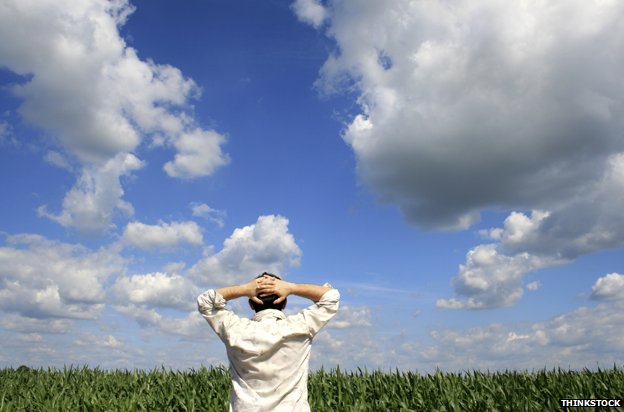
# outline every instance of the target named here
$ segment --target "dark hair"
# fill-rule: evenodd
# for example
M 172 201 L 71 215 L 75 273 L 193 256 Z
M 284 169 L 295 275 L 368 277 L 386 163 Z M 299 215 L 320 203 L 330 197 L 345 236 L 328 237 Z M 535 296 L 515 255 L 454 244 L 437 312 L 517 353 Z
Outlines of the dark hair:
M 283 310 L 287 303 L 287 299 L 286 299 L 278 304 L 274 304 L 274 301 L 280 297 L 276 294 L 265 296 L 260 296 L 259 294 L 255 296 L 263 302 L 263 304 L 259 304 L 250 299 L 249 298 L 249 302 L 253 310 L 257 313 L 263 310 L 270 309 Z M 279 276 L 266 272 L 264 272 L 255 278 L 257 279 L 266 276 L 272 277 L 281 280 Z

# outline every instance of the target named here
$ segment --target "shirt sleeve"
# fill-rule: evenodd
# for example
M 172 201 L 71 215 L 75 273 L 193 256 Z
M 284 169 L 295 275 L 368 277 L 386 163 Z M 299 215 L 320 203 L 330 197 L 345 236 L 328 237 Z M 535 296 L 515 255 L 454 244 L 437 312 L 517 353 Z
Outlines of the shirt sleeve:
M 321 329 L 324 326 L 336 315 L 339 307 L 340 294 L 337 289 L 331 289 L 323 294 L 319 301 L 305 309 L 300 314 L 305 322 L 312 337 L 314 337 Z M 332 287 L 327 283 L 322 286 Z
M 203 293 L 197 298 L 198 310 L 202 316 L 209 324 L 218 336 L 223 340 L 225 339 L 225 335 L 228 325 L 232 324 L 238 321 L 239 317 L 225 307 L 227 301 L 218 293 L 213 288 Z

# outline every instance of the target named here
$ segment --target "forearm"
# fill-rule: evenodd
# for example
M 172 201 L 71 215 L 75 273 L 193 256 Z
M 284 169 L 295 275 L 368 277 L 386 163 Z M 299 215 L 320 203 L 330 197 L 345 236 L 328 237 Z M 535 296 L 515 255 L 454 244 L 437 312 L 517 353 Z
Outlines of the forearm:
M 248 283 L 242 285 L 230 286 L 221 288 L 216 290 L 217 294 L 218 293 L 227 301 L 241 297 L 246 296 L 250 296 L 250 292 Z
M 318 302 L 324 294 L 333 288 L 325 286 L 312 284 L 304 284 L 290 283 L 289 286 L 289 293 L 295 295 L 309 299 L 315 302 Z

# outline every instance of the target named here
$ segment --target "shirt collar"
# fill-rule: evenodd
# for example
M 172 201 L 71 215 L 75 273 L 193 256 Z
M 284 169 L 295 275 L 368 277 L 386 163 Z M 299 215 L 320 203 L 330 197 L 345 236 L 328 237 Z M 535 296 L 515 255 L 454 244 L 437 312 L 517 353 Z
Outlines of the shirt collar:
M 285 319 L 285 316 L 283 312 L 275 309 L 265 309 L 255 314 L 252 318 L 253 321 L 259 321 L 265 318 Z

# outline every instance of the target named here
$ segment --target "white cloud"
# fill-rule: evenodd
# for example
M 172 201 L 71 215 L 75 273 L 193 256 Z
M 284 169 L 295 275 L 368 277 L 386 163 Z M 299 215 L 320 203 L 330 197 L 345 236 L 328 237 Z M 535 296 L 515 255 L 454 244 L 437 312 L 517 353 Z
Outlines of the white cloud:
M 573 369 L 596 366 L 609 367 L 615 363 L 619 363 L 620 355 L 624 349 L 624 340 L 619 332 L 624 326 L 624 309 L 620 303 L 615 302 L 611 304 L 602 304 L 595 307 L 583 307 L 540 323 L 528 324 L 496 324 L 464 330 L 454 330 L 442 329 L 432 331 L 434 346 L 419 348 L 420 356 L 432 367 L 438 366 L 454 370 L 482 369 L 499 370 L 507 368 L 514 369 L 535 369 L 550 368 L 564 365 Z
M 11 125 L 7 122 L 3 120 L 0 120 L 0 146 L 6 145 L 10 145 L 16 147 L 20 144 L 15 138 Z
M 610 273 L 598 279 L 592 287 L 592 298 L 597 299 L 624 299 L 624 275 L 616 273 Z
M 452 299 L 438 301 L 438 306 L 448 308 L 491 308 L 513 304 L 522 296 L 521 283 L 522 277 L 530 271 L 569 262 L 580 256 L 605 249 L 621 247 L 624 243 L 624 220 L 620 212 L 624 206 L 624 155 L 614 155 L 609 160 L 605 174 L 601 181 L 577 197 L 548 212 L 544 211 L 533 211 L 530 216 L 517 212 L 511 213 L 506 219 L 502 228 L 496 228 L 488 231 L 489 236 L 500 243 L 476 246 L 468 255 L 466 264 L 460 266 L 460 271 L 452 283 L 456 294 L 463 296 L 465 300 Z M 470 260 L 475 251 L 488 249 L 496 258 L 495 264 L 487 260 Z M 481 280 L 480 287 L 470 286 L 476 280 Z
M 164 249 L 171 248 L 180 244 L 185 243 L 193 245 L 200 245 L 204 242 L 201 230 L 197 223 L 190 221 L 184 222 L 170 222 L 172 223 L 161 222 L 157 225 L 149 225 L 138 222 L 132 222 L 128 223 L 124 230 L 122 237 L 122 241 L 127 244 L 138 248 L 147 250 L 156 249 Z
M 60 153 L 53 150 L 49 150 L 44 158 L 44 160 L 50 164 L 58 167 L 64 169 L 71 171 L 73 170 L 67 159 Z
M 188 270 L 190 277 L 198 283 L 214 285 L 224 285 L 244 282 L 265 271 L 283 275 L 286 267 L 298 265 L 301 252 L 293 236 L 288 230 L 288 219 L 281 216 L 269 215 L 260 216 L 255 224 L 235 229 L 230 237 L 224 241 L 223 248 L 217 253 L 207 250 L 208 255 Z
M 129 277 L 120 277 L 111 288 L 112 292 L 116 295 L 119 301 L 123 304 L 143 305 L 147 307 L 165 307 L 183 310 L 192 310 L 196 308 L 196 299 L 200 292 L 198 288 L 185 278 L 178 275 L 171 275 L 159 272 L 139 275 L 133 275 Z
M 44 319 L 34 318 L 13 313 L 4 313 L 2 317 L 0 317 L 0 327 L 4 329 L 18 332 L 29 333 L 63 334 L 68 332 L 72 329 L 73 321 L 66 319 L 52 319 L 48 318 Z
M 226 213 L 224 211 L 215 209 L 204 203 L 199 204 L 197 203 L 191 203 L 192 212 L 193 216 L 202 217 L 216 224 L 221 228 L 224 226 L 224 221 Z
M 63 202 L 63 210 L 58 214 L 49 213 L 46 206 L 41 206 L 38 210 L 39 215 L 50 219 L 66 227 L 73 227 L 84 233 L 98 233 L 110 228 L 116 213 L 120 212 L 131 216 L 134 212 L 132 205 L 122 199 L 124 192 L 120 180 L 122 176 L 128 175 L 142 167 L 143 163 L 134 155 L 127 153 L 121 153 L 101 164 L 85 167 L 79 179 L 75 185 L 65 196 Z
M 43 319 L 53 318 L 82 319 L 93 319 L 98 317 L 103 309 L 105 300 L 104 282 L 111 276 L 122 273 L 124 269 L 124 262 L 117 254 L 104 248 L 97 251 L 92 251 L 80 245 L 68 244 L 48 240 L 38 235 L 15 235 L 7 238 L 8 246 L 0 247 L 0 309 L 7 313 L 16 314 L 26 318 Z
M 110 1 L 102 0 L 65 0 L 61 3 L 50 0 L 31 2 L 12 0 L 4 3 L 0 15 L 0 35 L 4 40 L 0 46 L 0 59 L 5 67 L 21 75 L 32 75 L 27 82 L 13 86 L 14 93 L 24 101 L 19 111 L 28 121 L 54 133 L 63 147 L 75 154 L 84 162 L 101 161 L 122 152 L 130 152 L 137 148 L 145 133 L 157 133 L 182 153 L 182 157 L 205 156 L 205 161 L 194 160 L 187 163 L 184 159 L 174 161 L 175 170 L 185 177 L 209 175 L 218 166 L 227 163 L 219 146 L 225 140 L 214 131 L 201 130 L 187 111 L 189 100 L 199 95 L 199 88 L 191 79 L 185 78 L 178 68 L 139 59 L 135 50 L 125 44 L 117 30 L 134 10 L 127 0 Z
M 291 7 L 300 21 L 307 23 L 317 28 L 324 22 L 327 17 L 327 12 L 322 4 L 317 0 L 295 0 Z
M 185 317 L 181 317 L 164 316 L 159 313 L 153 308 L 147 308 L 141 305 L 127 304 L 129 305 L 119 305 L 114 307 L 117 311 L 136 320 L 143 328 L 150 329 L 152 328 L 161 333 L 169 335 L 182 336 L 189 339 L 209 339 L 215 336 L 206 322 L 196 310 L 188 313 Z
M 96 0 L 30 1 L 10 0 L 0 5 L 0 60 L 4 67 L 22 76 L 23 80 L 12 85 L 10 89 L 21 101 L 19 112 L 24 119 L 46 131 L 46 136 L 53 136 L 62 149 L 78 159 L 83 168 L 74 188 L 65 196 L 62 213 L 52 214 L 41 208 L 40 213 L 66 227 L 74 227 L 83 232 L 100 232 L 111 224 L 113 210 L 118 209 L 132 214 L 132 205 L 121 200 L 122 191 L 119 177 L 139 167 L 140 161 L 130 153 L 140 148 L 141 140 L 158 136 L 162 144 L 176 151 L 173 160 L 164 165 L 166 172 L 172 177 L 191 178 L 210 175 L 219 167 L 230 162 L 221 147 L 227 139 L 216 131 L 201 128 L 192 114 L 191 100 L 200 96 L 200 88 L 175 67 L 141 60 L 134 49 L 126 45 L 118 30 L 134 10 L 127 0 Z M 48 153 L 46 160 L 58 166 L 68 168 L 59 150 Z M 131 160 L 136 166 L 125 170 L 110 170 L 112 164 Z M 0 135 L 6 136 L 8 129 L 5 122 L 0 125 Z
M 90 350 L 97 349 L 101 348 L 109 350 L 114 349 L 118 349 L 123 348 L 124 344 L 112 335 L 102 336 L 96 335 L 89 333 L 82 333 L 74 340 L 73 344 L 79 346 L 87 347 Z
M 357 92 L 360 110 L 346 126 L 343 137 L 355 152 L 358 177 L 378 194 L 383 201 L 397 204 L 409 222 L 424 228 L 464 230 L 479 220 L 481 210 L 533 210 L 530 215 L 517 211 L 510 213 L 503 227 L 488 231 L 496 246 L 479 245 L 472 252 L 494 247 L 497 262 L 505 267 L 466 261 L 453 283 L 458 298 L 438 301 L 444 307 L 481 308 L 511 305 L 521 297 L 521 280 L 525 272 L 547 266 L 568 262 L 581 255 L 624 246 L 624 141 L 620 135 L 624 127 L 624 80 L 619 74 L 620 62 L 624 61 L 624 32 L 618 29 L 624 14 L 624 2 L 543 1 L 509 3 L 434 0 L 419 2 L 404 0 L 346 2 L 337 0 L 327 2 L 328 35 L 336 41 L 337 49 L 325 62 L 317 86 L 324 93 Z
M 466 263 L 460 266 L 459 273 L 453 280 L 453 287 L 456 294 L 463 296 L 467 299 L 452 298 L 448 299 L 438 299 L 436 303 L 437 307 L 448 309 L 482 309 L 509 306 L 517 302 L 523 295 L 522 279 L 525 274 L 536 269 L 555 264 L 553 261 L 541 259 L 526 253 L 520 253 L 513 256 L 508 256 L 499 252 L 496 244 L 482 244 L 467 252 Z
M 229 163 L 229 157 L 221 152 L 221 146 L 225 141 L 225 137 L 213 131 L 209 130 L 194 129 L 180 135 L 173 143 L 178 152 L 175 156 L 173 161 L 168 162 L 164 165 L 164 169 L 168 176 L 188 179 L 203 176 L 211 175 L 215 169 Z
M 527 290 L 532 291 L 537 291 L 541 286 L 540 282 L 538 281 L 534 281 L 529 283 L 526 285 Z
M 547 1 L 501 3 L 464 0 L 451 3 L 435 0 L 419 2 L 404 0 L 347 2 L 329 1 L 330 25 L 327 33 L 337 41 L 338 50 L 325 63 L 318 86 L 324 91 L 357 90 L 361 111 L 346 129 L 343 137 L 356 153 L 358 175 L 386 201 L 398 204 L 409 221 L 420 226 L 439 229 L 464 229 L 478 220 L 480 210 L 491 207 L 551 210 L 574 200 L 602 179 L 611 155 L 623 151 L 621 131 L 624 125 L 624 83 L 617 63 L 624 59 L 624 36 L 618 28 L 624 13 L 623 2 Z
M 352 307 L 344 305 L 346 306 L 341 306 L 335 317 L 328 323 L 327 327 L 331 329 L 340 329 L 364 327 L 368 327 L 372 326 L 371 321 L 371 312 L 370 307 L 366 306 Z

